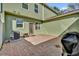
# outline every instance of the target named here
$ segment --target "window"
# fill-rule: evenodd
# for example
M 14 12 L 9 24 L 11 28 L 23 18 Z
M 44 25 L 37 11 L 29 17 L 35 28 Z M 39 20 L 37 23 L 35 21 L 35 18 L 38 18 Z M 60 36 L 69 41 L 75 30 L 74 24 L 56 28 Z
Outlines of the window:
M 38 5 L 36 3 L 34 6 L 34 10 L 37 14 L 38 12 Z
M 23 27 L 23 20 L 19 19 L 17 19 L 16 22 L 16 27 Z
M 28 9 L 28 3 L 22 3 L 22 8 L 27 9 Z
M 40 29 L 40 23 L 35 23 L 35 29 L 38 30 Z

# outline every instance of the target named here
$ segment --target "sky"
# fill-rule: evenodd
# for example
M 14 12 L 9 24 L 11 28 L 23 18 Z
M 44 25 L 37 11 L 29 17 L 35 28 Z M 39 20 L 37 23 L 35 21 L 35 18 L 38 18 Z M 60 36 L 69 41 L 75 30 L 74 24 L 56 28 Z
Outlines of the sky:
M 48 6 L 53 7 L 51 6 L 56 6 L 57 7 L 61 10 L 62 9 L 66 9 L 68 4 L 69 3 L 48 3 Z

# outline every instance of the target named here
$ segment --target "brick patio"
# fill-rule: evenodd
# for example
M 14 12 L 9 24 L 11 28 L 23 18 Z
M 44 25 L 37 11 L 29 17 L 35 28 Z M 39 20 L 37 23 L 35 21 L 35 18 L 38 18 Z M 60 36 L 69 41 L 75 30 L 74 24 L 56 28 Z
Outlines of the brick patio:
M 35 45 L 31 44 L 31 43 L 24 39 L 20 39 L 12 41 L 9 43 L 5 43 L 3 46 L 2 50 L 0 51 L 0 55 L 3 56 L 60 56 L 62 51 L 60 50 L 62 49 L 61 46 L 60 39 L 56 38 L 56 39 L 49 40 L 45 42 Z

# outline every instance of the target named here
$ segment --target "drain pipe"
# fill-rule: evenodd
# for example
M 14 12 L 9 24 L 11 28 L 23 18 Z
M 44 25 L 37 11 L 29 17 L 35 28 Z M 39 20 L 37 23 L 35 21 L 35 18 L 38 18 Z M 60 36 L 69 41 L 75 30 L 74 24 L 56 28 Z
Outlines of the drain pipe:
M 2 49 L 3 45 L 3 17 L 2 19 L 3 11 L 3 3 L 0 3 L 0 7 L 1 11 L 0 9 L 1 17 L 0 15 L 1 19 L 0 21 L 1 23 L 1 30 L 0 28 L 1 32 L 1 41 L 0 39 L 1 43 L 0 41 L 1 46 L 0 44 L 0 51 Z

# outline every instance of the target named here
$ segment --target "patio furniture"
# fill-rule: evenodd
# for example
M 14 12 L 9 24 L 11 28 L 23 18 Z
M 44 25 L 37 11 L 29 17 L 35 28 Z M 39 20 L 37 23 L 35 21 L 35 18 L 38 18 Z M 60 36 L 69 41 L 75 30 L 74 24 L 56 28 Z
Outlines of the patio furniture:
M 23 36 L 23 38 L 28 37 L 29 37 L 28 33 L 24 33 Z

